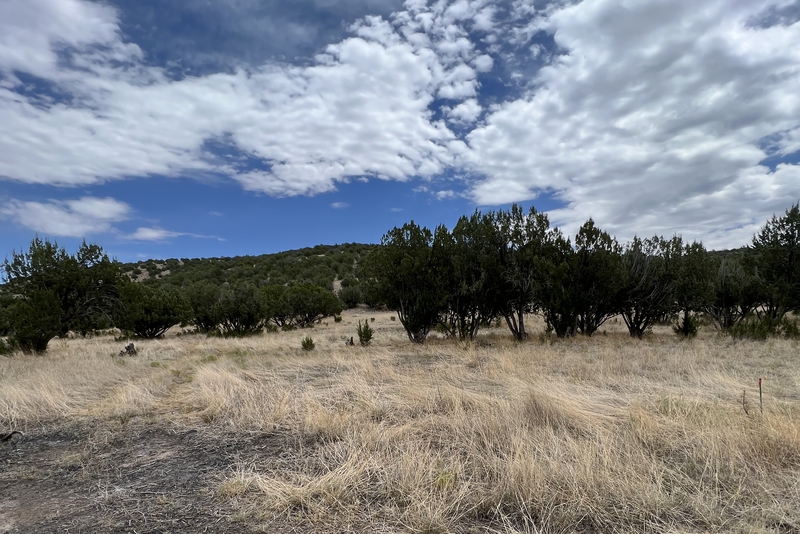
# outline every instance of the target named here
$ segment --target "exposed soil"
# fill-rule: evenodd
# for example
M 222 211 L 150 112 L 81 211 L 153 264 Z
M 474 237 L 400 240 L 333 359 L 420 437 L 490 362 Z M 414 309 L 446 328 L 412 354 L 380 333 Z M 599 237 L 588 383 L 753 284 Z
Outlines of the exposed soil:
M 281 448 L 278 437 L 265 435 L 215 435 L 195 430 L 164 428 L 163 424 L 112 424 L 86 423 L 83 428 L 70 427 L 48 429 L 29 433 L 11 443 L 0 443 L 0 534 L 23 533 L 85 532 L 134 533 L 262 532 L 236 515 L 235 502 L 217 497 L 214 490 L 229 470 L 242 462 L 261 464 L 279 455 Z

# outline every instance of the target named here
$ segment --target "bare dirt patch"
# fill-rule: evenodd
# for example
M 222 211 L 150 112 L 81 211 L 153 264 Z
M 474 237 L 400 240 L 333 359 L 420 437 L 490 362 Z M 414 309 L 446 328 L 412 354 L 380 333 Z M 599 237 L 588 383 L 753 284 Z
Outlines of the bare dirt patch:
M 166 427 L 159 424 L 127 426 L 90 424 L 82 427 L 73 426 L 27 433 L 26 438 L 0 449 L 0 461 L 3 467 L 0 477 L 0 533 L 105 532 L 261 532 L 239 520 L 230 500 L 217 498 L 214 490 L 223 476 L 237 465 L 264 463 L 280 452 L 279 438 L 261 434 L 224 434 Z

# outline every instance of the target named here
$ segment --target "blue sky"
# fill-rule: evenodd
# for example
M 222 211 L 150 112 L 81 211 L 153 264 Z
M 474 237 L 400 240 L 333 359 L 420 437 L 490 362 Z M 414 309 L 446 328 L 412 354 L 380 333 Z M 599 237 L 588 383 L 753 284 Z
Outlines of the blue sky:
M 453 225 L 460 215 L 522 203 L 548 212 L 552 222 L 571 235 L 588 217 L 623 241 L 637 235 L 682 235 L 717 249 L 744 245 L 768 217 L 800 200 L 800 2 L 779 0 L 556 0 L 405 0 L 209 0 L 201 3 L 175 0 L 1 0 L 0 5 L 0 248 L 6 253 L 26 246 L 36 233 L 73 249 L 83 239 L 97 243 L 123 262 L 149 258 L 230 256 L 273 252 L 319 244 L 378 241 L 384 232 L 411 219 L 428 226 Z

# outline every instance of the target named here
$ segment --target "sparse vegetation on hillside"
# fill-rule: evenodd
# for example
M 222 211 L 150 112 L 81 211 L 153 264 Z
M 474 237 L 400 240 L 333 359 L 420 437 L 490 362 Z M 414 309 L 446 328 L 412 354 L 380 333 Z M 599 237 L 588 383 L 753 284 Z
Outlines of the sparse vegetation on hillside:
M 335 279 L 342 280 L 353 277 L 358 266 L 375 245 L 350 243 L 339 245 L 323 245 L 273 254 L 234 257 L 154 260 L 122 264 L 121 270 L 133 279 L 138 278 L 149 284 L 166 284 L 181 287 L 201 282 L 208 282 L 214 284 L 248 282 L 257 285 L 283 285 L 291 283 L 312 283 L 331 290 Z

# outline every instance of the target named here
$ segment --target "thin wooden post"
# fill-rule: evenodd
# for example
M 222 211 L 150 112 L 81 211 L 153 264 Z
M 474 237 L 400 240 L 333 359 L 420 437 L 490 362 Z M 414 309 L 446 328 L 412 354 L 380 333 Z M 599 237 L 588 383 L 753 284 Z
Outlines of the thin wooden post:
M 763 417 L 763 405 L 762 384 L 762 378 L 760 377 L 758 382 L 759 388 L 759 399 L 760 411 Z

